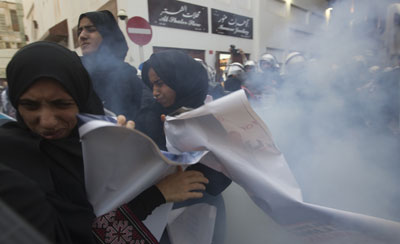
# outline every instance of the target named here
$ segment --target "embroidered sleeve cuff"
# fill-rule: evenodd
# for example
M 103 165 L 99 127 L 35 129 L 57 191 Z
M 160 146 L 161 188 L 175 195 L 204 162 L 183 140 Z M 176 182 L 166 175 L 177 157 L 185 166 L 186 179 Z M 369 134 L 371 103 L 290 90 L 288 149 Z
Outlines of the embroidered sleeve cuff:
M 149 215 L 150 215 L 153 210 L 160 205 L 166 202 L 165 199 L 162 194 L 155 185 L 153 185 L 140 194 L 134 199 L 130 201 L 127 205 L 131 210 L 140 220 L 144 220 Z

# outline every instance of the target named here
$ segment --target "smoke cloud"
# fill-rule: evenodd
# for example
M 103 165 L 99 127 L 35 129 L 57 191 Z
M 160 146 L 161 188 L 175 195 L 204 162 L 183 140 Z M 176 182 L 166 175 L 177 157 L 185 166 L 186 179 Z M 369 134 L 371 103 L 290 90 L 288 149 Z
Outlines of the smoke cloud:
M 388 1 L 357 1 L 352 11 L 349 1 L 339 1 L 333 8 L 331 23 L 322 32 L 314 34 L 306 43 L 297 44 L 305 49 L 307 61 L 296 69 L 286 70 L 282 87 L 274 94 L 269 94 L 262 104 L 253 104 L 256 110 L 269 127 L 279 147 L 284 154 L 302 190 L 306 202 L 392 220 L 400 222 L 400 165 L 399 102 L 399 76 L 396 70 L 388 71 L 388 59 L 386 55 L 383 37 L 385 14 Z

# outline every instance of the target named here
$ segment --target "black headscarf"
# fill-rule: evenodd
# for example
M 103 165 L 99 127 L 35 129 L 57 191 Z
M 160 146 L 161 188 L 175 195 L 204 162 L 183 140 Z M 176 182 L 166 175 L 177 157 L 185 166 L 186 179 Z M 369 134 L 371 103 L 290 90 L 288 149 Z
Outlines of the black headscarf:
M 94 92 L 90 78 L 79 57 L 76 53 L 55 43 L 47 42 L 35 42 L 24 47 L 15 54 L 7 66 L 7 75 L 9 90 L 9 99 L 14 107 L 18 108 L 19 97 L 37 80 L 42 77 L 51 78 L 59 82 L 75 101 L 81 113 L 104 114 L 103 108 L 100 100 Z M 20 121 L 20 116 L 17 117 Z
M 0 145 L 1 163 L 20 172 L 37 185 L 39 191 L 36 195 L 42 192 L 45 198 L 41 205 L 48 205 L 47 209 L 34 208 L 24 205 L 14 208 L 39 230 L 56 243 L 96 243 L 90 230 L 94 217 L 93 210 L 87 199 L 84 183 L 83 161 L 81 145 L 79 139 L 77 126 L 68 137 L 56 140 L 47 140 L 31 132 L 26 126 L 20 115 L 17 115 L 18 123 L 11 122 L 4 125 L 0 128 Z M 41 77 L 51 78 L 63 86 L 63 87 L 75 101 L 80 112 L 96 114 L 104 114 L 102 105 L 100 100 L 94 92 L 89 75 L 83 66 L 77 54 L 57 44 L 48 42 L 35 42 L 24 47 L 15 54 L 7 67 L 7 75 L 9 87 L 9 97 L 12 104 L 17 108 L 20 96 L 36 81 Z M 22 201 L 28 197 L 18 194 L 18 198 Z M 42 215 L 40 211 L 48 213 Z M 53 222 L 48 226 L 46 222 Z
M 81 14 L 78 23 L 78 27 L 82 18 L 87 17 L 95 26 L 103 39 L 98 50 L 95 54 L 111 55 L 123 61 L 128 51 L 128 46 L 124 36 L 111 12 L 107 10 L 102 10 L 104 11 L 89 12 Z
M 182 107 L 196 108 L 203 105 L 208 91 L 208 75 L 206 69 L 198 62 L 183 52 L 173 50 L 155 53 L 144 63 L 142 71 L 142 78 L 145 84 L 152 89 L 148 74 L 149 69 L 153 68 L 162 81 L 177 93 L 174 104 L 167 108 L 160 108 L 161 104 L 156 107 L 152 106 L 151 109 L 143 110 L 139 117 L 140 119 L 137 124 L 137 128 L 152 138 L 162 150 L 167 150 L 165 137 L 162 123 L 160 117 L 160 113 L 168 114 Z M 196 170 L 202 172 L 204 176 L 211 181 L 206 187 L 206 191 L 214 196 L 222 192 L 232 181 L 222 174 L 200 163 L 191 166 L 186 170 Z
M 176 99 L 174 104 L 170 107 L 166 109 L 171 112 L 183 106 L 191 108 L 196 108 L 204 104 L 208 89 L 208 77 L 207 72 L 201 64 L 186 54 L 180 51 L 171 50 L 152 54 L 149 60 L 144 63 L 142 71 L 142 78 L 145 84 L 152 90 L 152 86 L 149 80 L 148 73 L 150 67 L 154 69 L 158 76 L 172 89 L 176 92 Z
M 162 150 L 166 150 L 165 137 L 162 123 L 159 115 L 163 114 L 168 115 L 181 107 L 196 108 L 203 105 L 208 89 L 208 76 L 206 71 L 201 64 L 183 52 L 172 50 L 174 51 L 165 51 L 152 54 L 149 60 L 144 63 L 142 71 L 142 78 L 144 83 L 152 90 L 152 86 L 149 80 L 148 72 L 150 68 L 153 68 L 157 74 L 165 83 L 168 86 L 176 92 L 175 103 L 166 109 L 159 104 L 155 100 L 142 109 L 136 120 L 136 128 L 152 138 Z

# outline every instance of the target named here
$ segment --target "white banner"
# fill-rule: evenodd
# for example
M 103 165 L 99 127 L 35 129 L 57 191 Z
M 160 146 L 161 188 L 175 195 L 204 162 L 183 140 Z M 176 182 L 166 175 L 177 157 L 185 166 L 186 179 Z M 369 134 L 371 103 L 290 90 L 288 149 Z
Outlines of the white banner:
M 243 90 L 240 90 L 194 110 L 174 117 L 168 117 L 165 126 L 169 151 L 176 153 L 200 149 L 210 151 L 201 162 L 224 173 L 235 182 L 245 189 L 251 199 L 267 214 L 285 229 L 295 234 L 308 243 L 400 243 L 400 223 L 364 215 L 328 208 L 307 203 L 302 200 L 301 192 L 283 156 L 273 142 L 271 134 L 266 125 L 252 109 Z
M 373 244 L 384 243 L 400 243 L 400 223 L 373 217 L 310 204 L 303 201 L 301 191 L 282 154 L 277 148 L 267 127 L 250 106 L 243 91 L 238 91 L 196 109 L 174 117 L 167 117 L 165 128 L 169 153 L 162 153 L 151 139 L 136 130 L 130 130 L 108 122 L 100 121 L 87 122 L 80 127 L 84 156 L 86 185 L 89 200 L 92 204 L 97 215 L 103 214 L 125 203 L 156 182 L 171 170 L 171 165 L 195 163 L 199 161 L 225 174 L 242 187 L 257 205 L 278 224 L 288 231 L 297 235 L 307 243 L 369 243 Z M 165 226 L 168 209 L 153 213 L 153 224 L 163 223 L 153 228 L 151 223 L 147 223 L 150 230 L 157 236 Z M 187 215 L 182 215 L 176 220 L 183 221 Z M 172 228 L 185 225 L 177 222 Z M 192 237 L 180 235 L 178 239 Z
M 94 209 L 96 216 L 100 216 L 109 212 L 128 202 L 145 190 L 156 183 L 166 175 L 172 173 L 175 168 L 171 166 L 181 165 L 184 166 L 198 162 L 206 152 L 194 152 L 175 155 L 171 153 L 160 151 L 156 144 L 148 137 L 142 133 L 136 130 L 132 130 L 118 126 L 112 122 L 100 120 L 108 117 L 88 115 L 79 115 L 81 125 L 79 131 L 82 143 L 84 163 L 85 183 L 88 198 Z M 154 236 L 159 240 L 167 223 L 168 212 L 172 209 L 172 203 L 168 203 L 160 206 L 154 210 L 150 216 L 148 216 L 144 223 Z

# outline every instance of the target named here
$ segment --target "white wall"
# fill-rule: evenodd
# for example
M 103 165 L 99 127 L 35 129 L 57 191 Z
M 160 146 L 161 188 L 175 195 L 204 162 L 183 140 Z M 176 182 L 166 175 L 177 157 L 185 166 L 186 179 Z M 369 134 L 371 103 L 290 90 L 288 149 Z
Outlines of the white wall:
M 215 51 L 229 51 L 229 45 L 233 44 L 251 54 L 251 59 L 257 60 L 261 54 L 265 52 L 267 47 L 285 50 L 300 49 L 290 38 L 303 38 L 290 32 L 289 27 L 312 32 L 311 25 L 307 25 L 302 19 L 305 11 L 292 10 L 292 14 L 288 14 L 285 4 L 275 0 L 183 0 L 181 1 L 208 7 L 209 27 L 209 33 L 207 33 L 155 26 L 152 26 L 153 32 L 153 38 L 149 44 L 144 47 L 144 60 L 151 55 L 153 46 L 170 47 L 205 50 L 206 62 L 211 65 L 215 64 Z M 72 28 L 76 26 L 80 13 L 96 10 L 109 1 L 105 0 L 88 0 L 84 1 L 78 0 L 24 0 L 25 19 L 26 32 L 32 42 L 43 36 L 51 27 L 65 19 L 68 19 L 69 37 L 69 47 L 74 50 Z M 253 18 L 253 40 L 214 34 L 211 34 L 211 8 L 217 9 Z M 118 9 L 125 9 L 128 17 L 139 16 L 149 20 L 147 0 L 117 0 Z M 293 4 L 305 9 L 320 13 L 322 16 L 327 4 L 326 0 L 292 0 Z M 138 46 L 126 38 L 131 49 L 127 60 L 137 67 L 140 63 Z M 33 20 L 37 21 L 39 25 L 36 38 L 33 38 Z M 121 29 L 125 32 L 125 22 L 119 21 Z
M 309 52 L 309 47 L 306 46 L 308 37 L 306 33 L 313 34 L 318 31 L 325 23 L 323 18 L 325 9 L 328 7 L 327 1 L 317 0 L 293 0 L 290 8 L 287 7 L 286 4 L 275 0 L 265 0 L 260 2 L 260 6 L 259 31 L 259 53 L 255 54 L 259 56 L 266 51 L 266 47 L 285 50 L 281 57 L 277 56 L 278 60 L 282 62 L 284 61 L 285 57 L 289 52 L 294 50 L 301 51 L 306 53 Z M 300 9 L 293 6 L 294 5 L 300 7 Z M 308 18 L 312 14 L 314 15 Z

